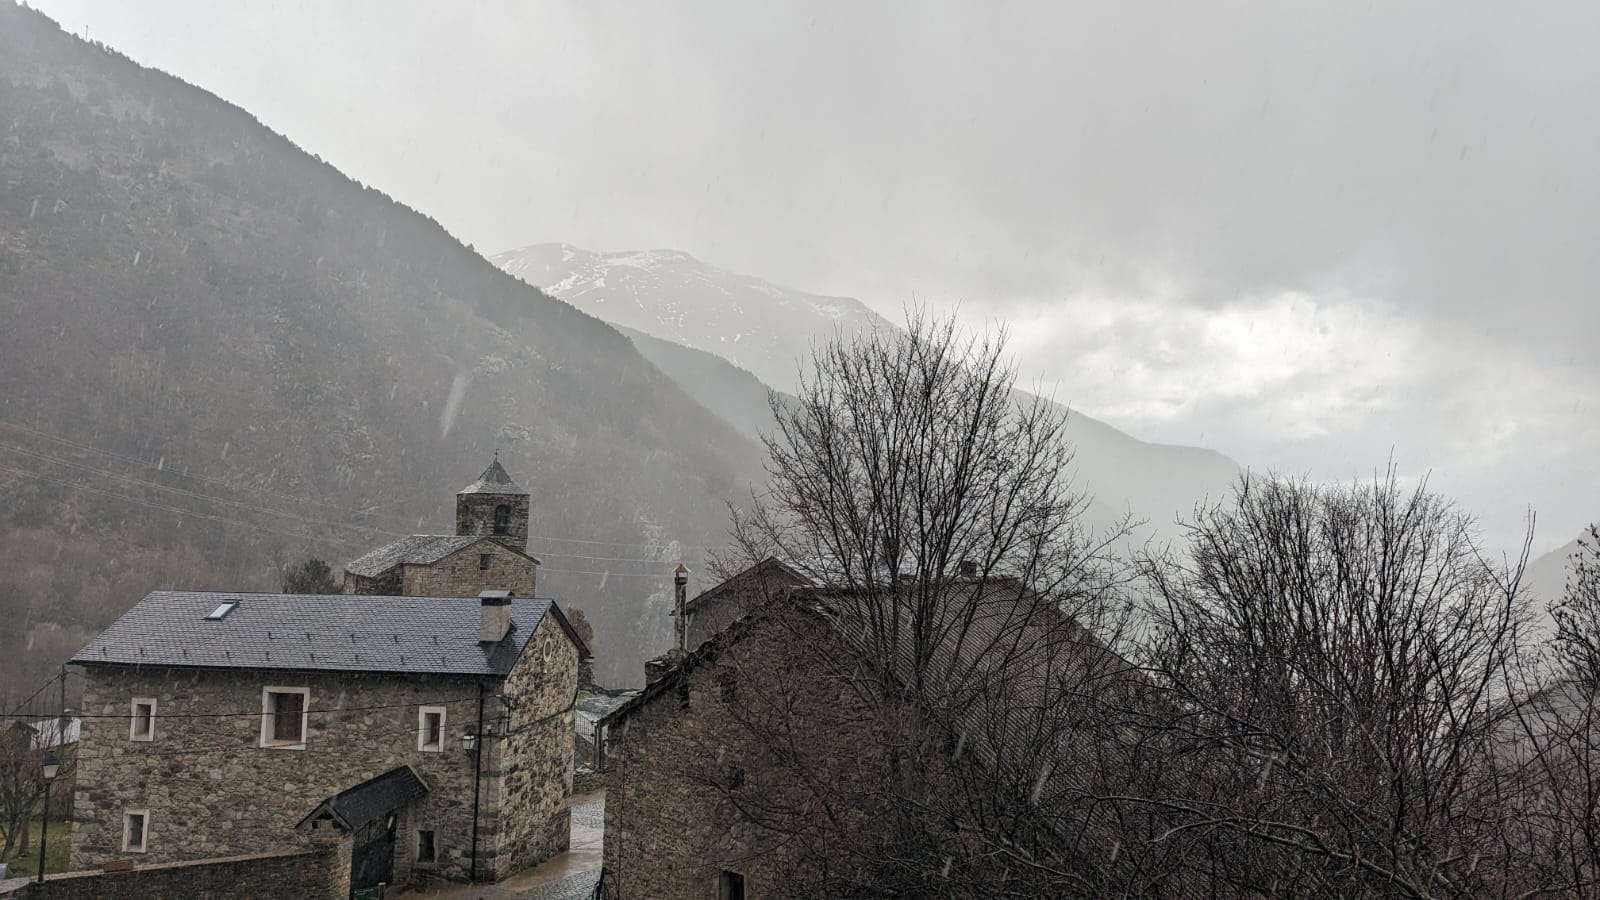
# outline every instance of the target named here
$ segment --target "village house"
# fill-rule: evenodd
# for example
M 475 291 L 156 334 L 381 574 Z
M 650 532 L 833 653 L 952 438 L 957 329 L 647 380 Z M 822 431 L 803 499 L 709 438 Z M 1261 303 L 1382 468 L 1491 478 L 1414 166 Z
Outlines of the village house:
M 266 853 L 334 839 L 348 842 L 348 881 L 352 887 L 405 883 L 424 874 L 447 879 L 493 881 L 550 858 L 568 846 L 577 670 L 589 652 L 555 602 L 502 589 L 478 589 L 475 598 L 458 597 L 471 575 L 438 576 L 455 557 L 473 559 L 466 571 L 497 573 L 494 560 L 505 560 L 511 581 L 531 587 L 537 563 L 516 547 L 527 535 L 527 500 L 496 461 L 481 480 L 458 497 L 458 526 L 485 533 L 430 563 L 396 562 L 402 588 L 440 584 L 451 589 L 437 596 L 310 595 L 164 591 L 151 592 L 72 659 L 83 675 L 71 869 L 118 863 L 152 864 Z M 491 555 L 490 567 L 477 568 L 479 554 Z
M 686 654 L 670 653 L 646 665 L 652 679 L 639 694 L 601 720 L 598 729 L 599 761 L 607 791 L 603 856 L 605 897 L 741 900 L 765 895 L 789 861 L 784 855 L 783 835 L 767 833 L 741 817 L 729 804 L 728 791 L 744 787 L 746 779 L 766 775 L 765 752 L 739 720 L 741 696 L 783 696 L 796 718 L 809 723 L 811 760 L 839 784 L 848 784 L 863 768 L 858 754 L 873 745 L 852 723 L 830 713 L 849 701 L 827 681 L 803 678 L 808 655 L 834 650 L 831 632 L 821 621 L 809 621 L 802 608 L 775 602 L 748 613 Z
M 817 798 L 802 782 L 824 784 L 826 795 L 847 805 L 828 810 L 841 841 L 857 852 L 882 838 L 870 803 L 884 792 L 869 780 L 885 770 L 876 714 L 863 709 L 855 670 L 861 661 L 864 608 L 848 591 L 818 586 L 771 559 L 729 578 L 682 607 L 727 624 L 694 646 L 685 630 L 685 652 L 674 650 L 647 663 L 648 686 L 598 723 L 601 777 L 607 787 L 603 885 L 610 900 L 782 897 L 789 883 L 817 883 L 819 859 L 800 857 L 788 828 L 807 827 L 795 811 L 814 807 Z M 1012 633 L 1026 644 L 1033 636 L 1074 634 L 1073 646 L 1047 652 L 1016 683 L 953 689 L 944 696 L 955 715 L 945 718 L 944 762 L 935 765 L 934 784 L 986 784 L 997 766 L 1020 770 L 1034 790 L 1020 802 L 1072 808 L 1082 799 L 1088 773 L 1127 764 L 1121 748 L 1091 738 L 1107 726 L 1089 710 L 1069 712 L 1082 743 L 1067 747 L 1009 730 L 1009 704 L 1028 707 L 1033 677 L 1059 678 L 1070 667 L 1089 691 L 1128 689 L 1127 664 L 1053 610 L 1032 608 L 1037 624 L 1017 627 L 1007 619 L 1028 593 L 1014 580 L 977 578 L 964 565 L 951 590 L 977 592 L 979 613 L 966 635 Z M 935 669 L 954 672 L 982 671 L 985 639 L 934 647 Z M 907 602 L 905 584 L 882 597 L 883 606 Z
M 674 646 L 665 653 L 645 662 L 646 682 L 652 682 L 673 668 L 689 650 L 700 646 L 742 617 L 783 593 L 811 583 L 806 577 L 775 558 L 769 557 L 690 599 L 686 598 L 688 570 L 680 564 L 674 574 L 675 605 L 673 613 L 675 629 Z
M 535 596 L 540 562 L 526 552 L 529 529 L 529 494 L 508 475 L 497 456 L 478 479 L 457 494 L 453 535 L 419 534 L 400 538 L 345 564 L 343 590 L 347 594 L 472 597 L 484 590 L 507 590 L 524 597 Z

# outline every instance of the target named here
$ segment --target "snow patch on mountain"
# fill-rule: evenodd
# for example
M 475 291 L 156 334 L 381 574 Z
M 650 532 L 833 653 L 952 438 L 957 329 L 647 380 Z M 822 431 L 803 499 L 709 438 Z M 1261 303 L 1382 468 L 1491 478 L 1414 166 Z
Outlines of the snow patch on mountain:
M 719 354 L 783 391 L 794 389 L 799 361 L 807 357 L 814 342 L 892 325 L 855 299 L 812 294 L 779 286 L 765 280 L 716 268 L 682 251 L 668 249 L 598 252 L 560 243 L 536 244 L 492 256 L 491 260 L 505 271 L 607 321 L 697 349 Z

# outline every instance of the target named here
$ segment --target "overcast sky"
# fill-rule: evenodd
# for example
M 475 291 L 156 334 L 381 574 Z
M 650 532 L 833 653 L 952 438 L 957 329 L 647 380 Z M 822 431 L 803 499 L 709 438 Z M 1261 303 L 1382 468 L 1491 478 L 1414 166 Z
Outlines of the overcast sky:
M 429 214 L 486 253 L 551 240 L 600 249 L 678 247 L 717 265 L 808 290 L 858 297 L 892 318 L 914 300 L 1013 325 L 1024 373 L 1078 407 L 1144 438 L 1211 446 L 1248 465 L 1338 479 L 1371 472 L 1392 457 L 1407 477 L 1423 474 L 1481 516 L 1491 542 L 1507 544 L 1529 506 L 1538 507 L 1541 549 L 1567 541 L 1600 512 L 1600 3 L 1392 3 L 1024 4 L 516 3 L 478 4 L 33 1 L 65 26 L 217 93 L 355 177 Z

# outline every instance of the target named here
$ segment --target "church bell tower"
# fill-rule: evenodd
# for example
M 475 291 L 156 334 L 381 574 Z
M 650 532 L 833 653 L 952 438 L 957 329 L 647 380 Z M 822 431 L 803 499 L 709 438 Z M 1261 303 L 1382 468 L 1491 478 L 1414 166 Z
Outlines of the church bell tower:
M 485 535 L 525 553 L 529 530 L 529 492 L 513 481 L 499 461 L 498 453 L 477 481 L 458 492 L 456 504 L 456 535 Z

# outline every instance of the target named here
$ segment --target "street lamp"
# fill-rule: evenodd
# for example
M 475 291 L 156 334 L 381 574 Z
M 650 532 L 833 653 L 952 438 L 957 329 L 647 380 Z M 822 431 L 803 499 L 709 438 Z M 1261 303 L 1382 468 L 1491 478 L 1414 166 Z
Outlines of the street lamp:
M 45 865 L 51 785 L 59 770 L 59 758 L 55 752 L 47 751 L 42 762 L 42 769 L 45 786 L 43 808 L 41 814 L 41 833 L 39 843 L 39 859 L 37 875 L 37 881 L 42 884 L 45 878 Z

